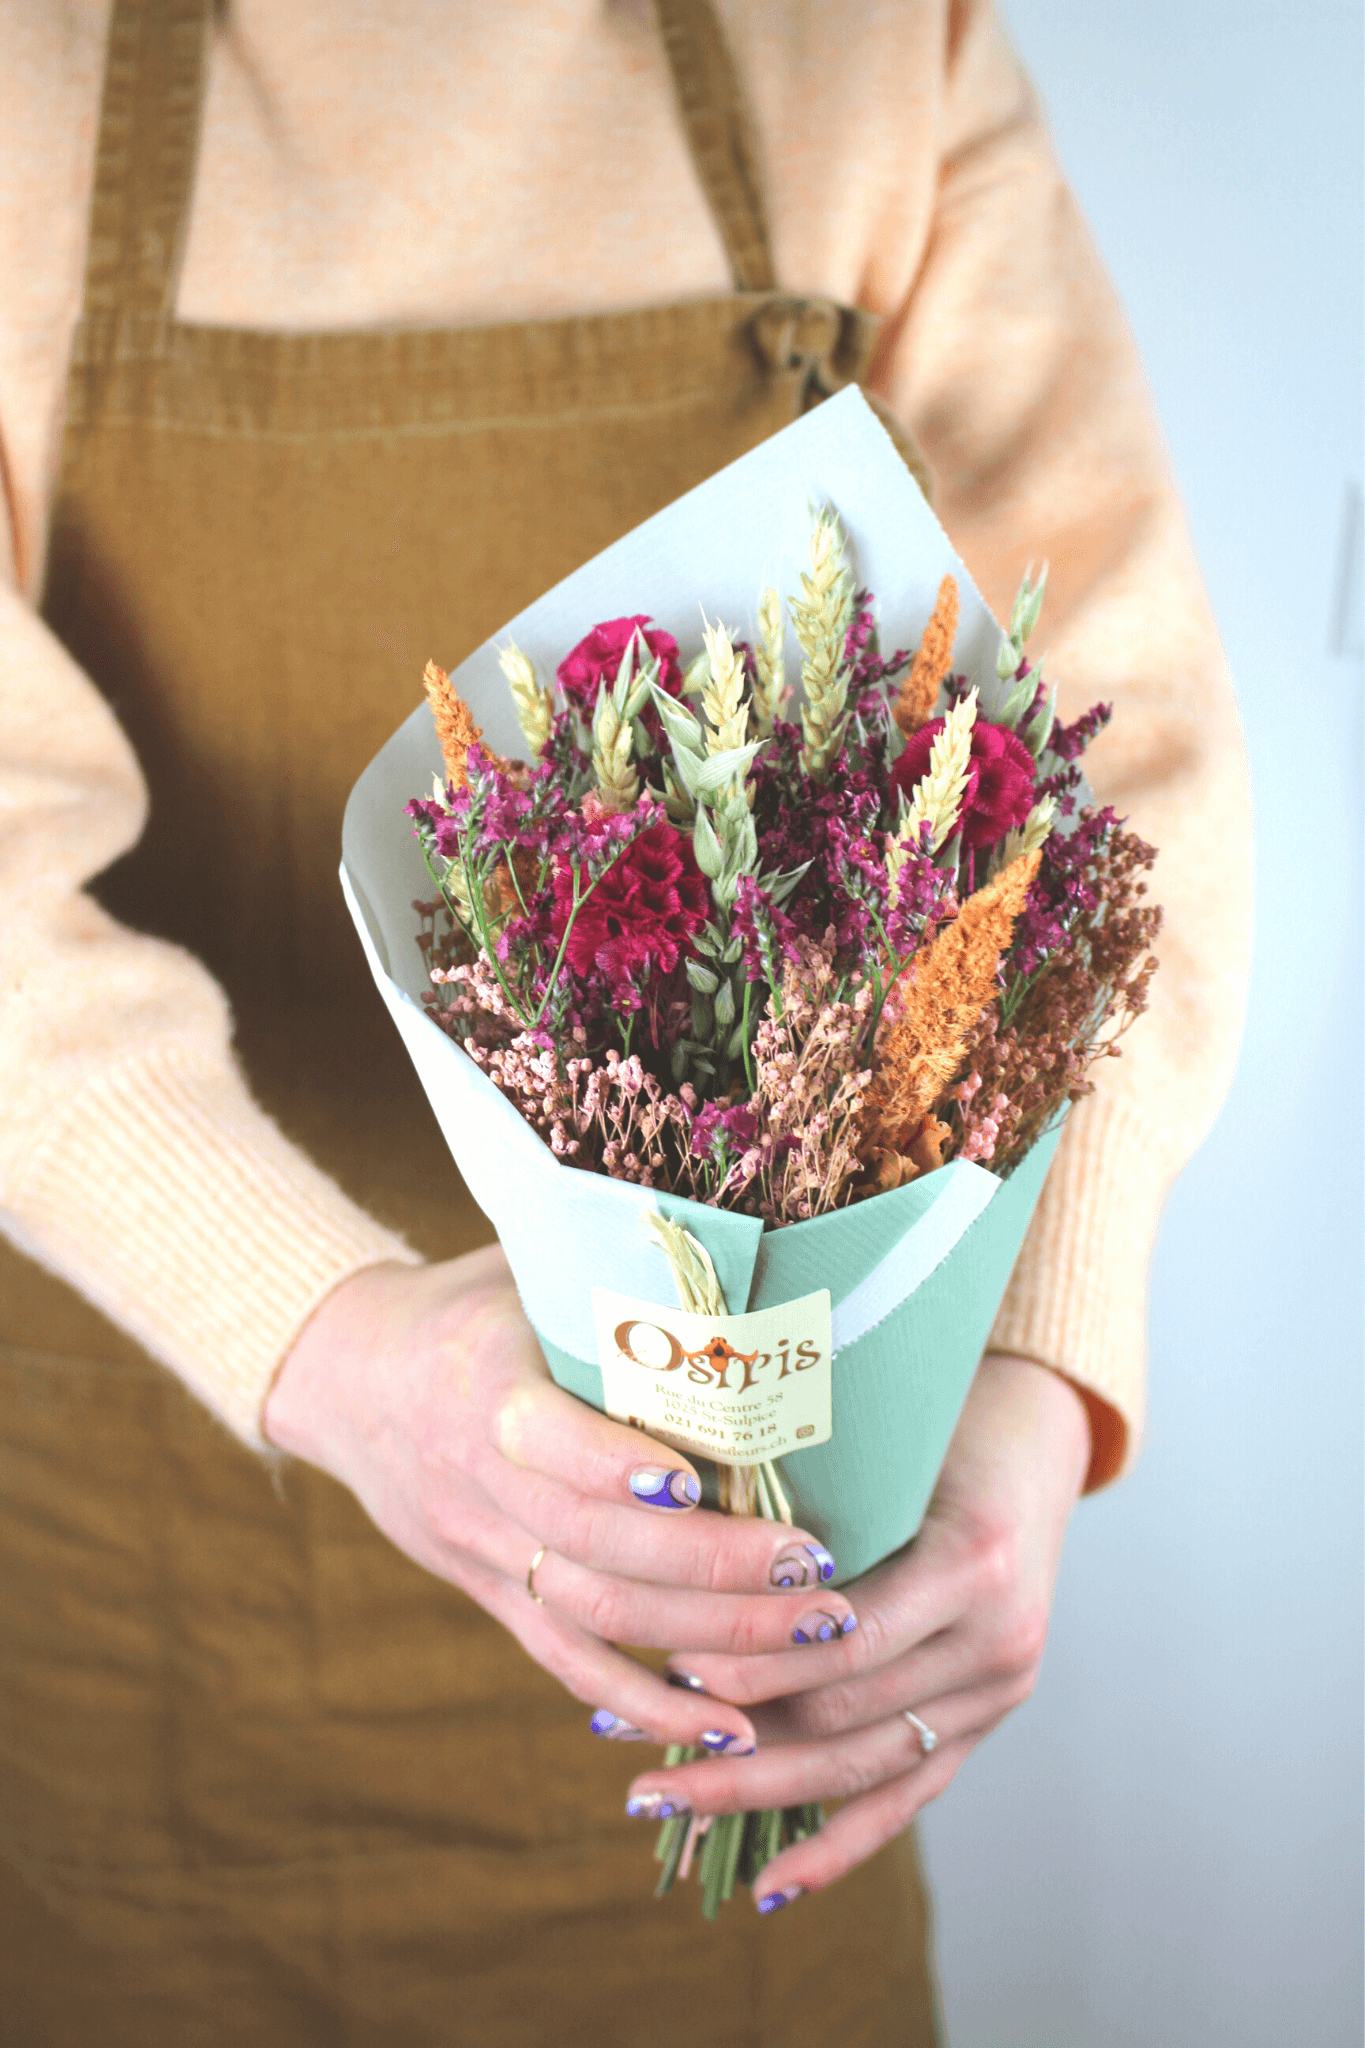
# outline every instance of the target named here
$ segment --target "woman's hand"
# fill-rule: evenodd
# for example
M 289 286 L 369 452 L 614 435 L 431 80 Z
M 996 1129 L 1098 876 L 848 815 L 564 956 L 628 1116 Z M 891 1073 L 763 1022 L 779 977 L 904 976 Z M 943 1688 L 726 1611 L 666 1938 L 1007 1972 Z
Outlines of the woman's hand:
M 675 1687 L 611 1646 L 617 1642 L 737 1656 L 775 1651 L 792 1639 L 834 1561 L 810 1536 L 769 1523 L 697 1510 L 700 1482 L 685 1458 L 611 1420 L 554 1386 L 498 1246 L 444 1264 L 416 1269 L 392 1263 L 368 1268 L 341 1285 L 311 1318 L 287 1357 L 266 1404 L 264 1426 L 270 1442 L 323 1468 L 349 1487 L 381 1530 L 420 1565 L 464 1588 L 577 1697 L 603 1709 L 592 1721 L 597 1733 L 745 1752 L 755 1740 L 748 1714 Z M 821 1588 L 817 1605 L 841 1626 L 850 1612 L 848 1599 Z M 528 1569 L 544 1545 L 534 1576 L 535 1600 L 528 1591 Z
M 747 1658 L 712 1655 L 674 1659 L 715 1698 L 750 1706 L 760 1748 L 753 1757 L 729 1757 L 643 1773 L 631 1788 L 632 1810 L 649 1815 L 662 1796 L 674 1810 L 709 1814 L 837 1799 L 846 1801 L 818 1835 L 784 1850 L 761 1873 L 753 1890 L 761 1911 L 836 1880 L 907 1826 L 920 1809 L 944 1790 L 972 1748 L 1031 1692 L 1039 1668 L 1067 1519 L 1085 1479 L 1090 1452 L 1089 1424 L 1081 1398 L 1062 1378 L 1026 1360 L 988 1354 L 978 1373 L 921 1530 L 907 1550 L 847 1589 L 859 1623 L 855 1633 L 827 1643 Z M 909 1708 L 932 1733 L 932 1745 L 904 1715 Z

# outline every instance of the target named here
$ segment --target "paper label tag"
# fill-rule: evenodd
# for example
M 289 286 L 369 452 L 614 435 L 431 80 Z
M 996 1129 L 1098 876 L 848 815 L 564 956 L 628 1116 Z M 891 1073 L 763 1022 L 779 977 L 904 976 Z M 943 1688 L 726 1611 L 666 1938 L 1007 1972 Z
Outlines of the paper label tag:
M 767 1310 L 736 1316 L 702 1316 L 594 1288 L 592 1294 L 607 1413 L 683 1450 L 732 1466 L 758 1463 L 827 1441 L 832 1436 L 831 1299 L 828 1289 Z

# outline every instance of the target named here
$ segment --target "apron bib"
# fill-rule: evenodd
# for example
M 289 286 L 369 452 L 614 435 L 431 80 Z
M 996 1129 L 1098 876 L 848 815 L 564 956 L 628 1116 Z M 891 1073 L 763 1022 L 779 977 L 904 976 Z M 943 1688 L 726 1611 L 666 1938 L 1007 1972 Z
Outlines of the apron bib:
M 693 1887 L 653 1900 L 652 1833 L 622 1813 L 630 1762 L 588 1735 L 586 1714 L 479 1607 L 388 1545 L 345 1490 L 303 1464 L 274 1476 L 91 1305 L 0 1244 L 0 2037 L 14 2048 L 446 2048 L 537 2048 L 552 2041 L 606 2048 L 921 2048 L 935 2039 L 924 1897 L 908 1836 L 832 1891 L 766 1923 L 740 1898 L 707 1928 Z M 545 587 L 866 368 L 877 325 L 870 315 L 778 292 L 735 78 L 709 5 L 660 0 L 660 26 L 694 160 L 735 270 L 733 294 L 629 312 L 452 330 L 279 333 L 192 327 L 173 316 L 211 27 L 208 0 L 116 0 L 110 31 L 82 318 L 74 349 L 43 615 L 108 697 L 137 751 L 152 792 L 148 830 L 96 891 L 117 917 L 193 949 L 227 986 L 251 1085 L 282 1126 L 360 1201 L 436 1258 L 487 1240 L 366 970 L 336 882 L 342 808 L 356 775 L 411 708 L 428 655 L 452 667 Z

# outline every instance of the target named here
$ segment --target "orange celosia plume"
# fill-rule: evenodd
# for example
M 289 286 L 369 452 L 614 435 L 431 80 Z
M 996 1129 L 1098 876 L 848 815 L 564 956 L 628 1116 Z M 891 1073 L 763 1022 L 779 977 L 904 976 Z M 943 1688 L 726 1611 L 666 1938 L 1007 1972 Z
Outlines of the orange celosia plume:
M 946 574 L 940 585 L 933 612 L 926 626 L 919 648 L 903 681 L 893 715 L 898 728 L 908 736 L 929 721 L 933 714 L 940 686 L 950 667 L 959 617 L 959 597 L 955 578 Z
M 436 731 L 449 781 L 458 789 L 468 785 L 466 758 L 469 747 L 482 739 L 482 729 L 475 724 L 470 709 L 453 686 L 447 673 L 431 660 L 427 662 L 423 677 L 427 697 L 432 709 Z
M 862 1157 L 886 1150 L 909 1155 L 933 1106 L 956 1075 L 964 1055 L 967 1037 L 995 992 L 999 957 L 1008 944 L 1042 856 L 1039 849 L 1016 859 L 966 901 L 956 919 L 942 929 L 905 972 L 897 1009 L 877 1050 L 862 1118 Z

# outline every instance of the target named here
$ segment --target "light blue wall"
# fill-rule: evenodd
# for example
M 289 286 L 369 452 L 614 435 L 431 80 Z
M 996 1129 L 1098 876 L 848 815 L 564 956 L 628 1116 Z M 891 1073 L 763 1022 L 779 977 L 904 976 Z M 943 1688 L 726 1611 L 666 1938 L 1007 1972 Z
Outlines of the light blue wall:
M 1077 1512 L 1043 1676 L 1036 1698 L 980 1750 L 925 1825 L 952 2048 L 1344 2048 L 1361 2040 L 1361 1501 L 1360 892 L 1362 683 L 1358 585 L 1341 595 L 1343 504 L 1361 472 L 1361 17 L 1347 0 L 1008 0 L 1010 24 L 1050 110 L 1058 146 L 1128 310 L 1154 387 L 1241 696 L 1257 796 L 1259 913 L 1251 1016 L 1237 1083 L 1221 1122 L 1170 1201 L 1153 1274 L 1151 1431 L 1145 1457 L 1129 1483 Z

